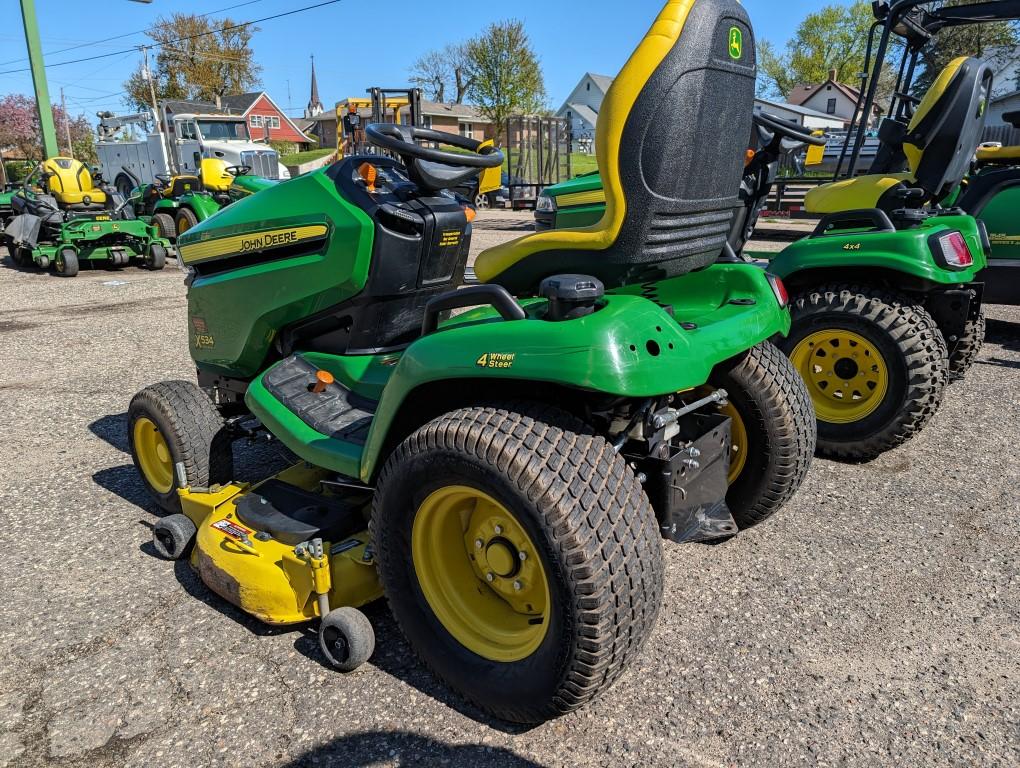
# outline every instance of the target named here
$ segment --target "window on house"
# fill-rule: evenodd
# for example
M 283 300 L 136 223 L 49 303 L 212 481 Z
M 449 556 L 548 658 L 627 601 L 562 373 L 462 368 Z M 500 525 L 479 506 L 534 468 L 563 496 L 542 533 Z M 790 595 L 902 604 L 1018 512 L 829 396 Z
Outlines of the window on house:
M 281 125 L 279 116 L 267 116 L 266 121 L 267 119 L 270 129 L 279 129 Z
M 426 115 L 422 117 L 422 124 L 424 128 L 429 129 L 433 129 L 433 123 L 432 116 Z
M 837 100 L 834 98 L 832 98 L 827 100 L 827 114 L 835 114 L 836 110 Z
M 586 90 L 590 92 L 591 87 L 591 83 L 589 82 L 590 83 L 586 83 Z
M 251 126 L 256 128 L 263 127 L 263 117 L 260 115 L 251 115 L 250 120 Z
M 459 131 L 461 136 L 468 137 L 473 137 L 473 125 L 470 123 L 465 123 L 463 122 L 459 124 Z

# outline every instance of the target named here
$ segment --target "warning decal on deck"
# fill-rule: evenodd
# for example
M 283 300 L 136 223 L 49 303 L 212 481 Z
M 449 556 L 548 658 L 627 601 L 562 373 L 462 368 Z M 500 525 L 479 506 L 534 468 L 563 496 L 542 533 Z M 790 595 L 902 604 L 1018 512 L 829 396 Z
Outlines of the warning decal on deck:
M 211 524 L 211 527 L 231 537 L 242 541 L 247 539 L 255 532 L 230 520 L 222 519 Z

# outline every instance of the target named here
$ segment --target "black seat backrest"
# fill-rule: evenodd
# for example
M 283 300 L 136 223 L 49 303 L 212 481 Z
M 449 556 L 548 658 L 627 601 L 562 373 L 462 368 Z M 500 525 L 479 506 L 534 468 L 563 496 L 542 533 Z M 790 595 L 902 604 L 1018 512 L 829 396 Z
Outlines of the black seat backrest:
M 736 210 L 741 206 L 738 195 L 753 110 L 756 71 L 754 38 L 748 15 L 737 0 L 675 0 L 669 2 L 610 88 L 597 118 L 596 145 L 607 202 L 604 218 L 591 228 L 545 231 L 490 249 L 479 256 L 474 269 L 482 281 L 499 284 L 518 294 L 537 290 L 540 280 L 553 274 L 578 273 L 596 276 L 609 287 L 683 274 L 714 262 L 725 248 Z

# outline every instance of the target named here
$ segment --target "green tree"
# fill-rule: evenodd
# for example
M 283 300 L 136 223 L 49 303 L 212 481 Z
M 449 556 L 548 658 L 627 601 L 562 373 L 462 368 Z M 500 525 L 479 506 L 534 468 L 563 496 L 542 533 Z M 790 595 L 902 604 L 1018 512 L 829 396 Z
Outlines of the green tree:
M 809 15 L 799 25 L 793 38 L 787 42 L 784 53 L 779 53 L 773 44 L 766 40 L 760 42 L 758 52 L 760 79 L 759 87 L 763 95 L 787 97 L 797 84 L 817 84 L 827 81 L 830 71 L 836 70 L 836 81 L 858 87 L 869 34 L 874 18 L 869 1 L 859 0 L 850 5 L 828 5 Z
M 176 13 L 168 18 L 160 18 L 147 33 L 156 48 L 155 64 L 152 70 L 154 89 L 158 100 L 173 99 L 207 100 L 218 104 L 223 96 L 249 91 L 258 85 L 261 68 L 254 60 L 254 53 L 250 45 L 252 35 L 258 31 L 258 27 L 246 26 L 228 29 L 238 23 L 228 18 L 216 20 L 201 16 Z M 125 100 L 134 110 L 151 107 L 149 84 L 144 75 L 144 67 L 140 65 L 124 85 L 128 95 Z
M 923 94 L 951 61 L 960 56 L 973 56 L 986 59 L 993 64 L 1004 64 L 1017 58 L 1017 48 L 1020 43 L 1017 22 L 997 22 L 946 28 L 938 33 L 927 47 L 921 53 L 919 62 L 920 72 L 914 83 L 915 95 Z M 996 91 L 1003 90 L 1011 91 L 1020 88 L 1020 82 L 1014 83 L 996 83 Z M 966 5 L 974 3 L 978 0 L 955 0 L 946 5 Z
M 483 33 L 466 44 L 467 76 L 472 81 L 469 94 L 480 110 L 496 126 L 497 140 L 502 137 L 507 117 L 518 114 L 533 114 L 543 109 L 546 93 L 540 62 L 531 45 L 522 20 L 507 20 L 491 24 Z

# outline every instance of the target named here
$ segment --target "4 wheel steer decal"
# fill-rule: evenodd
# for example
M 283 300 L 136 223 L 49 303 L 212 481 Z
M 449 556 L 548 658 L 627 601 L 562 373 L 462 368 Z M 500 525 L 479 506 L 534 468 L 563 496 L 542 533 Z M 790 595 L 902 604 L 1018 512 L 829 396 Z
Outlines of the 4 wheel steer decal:
M 498 369 L 508 369 L 512 367 L 517 353 L 485 353 L 476 360 L 476 365 L 481 368 Z

